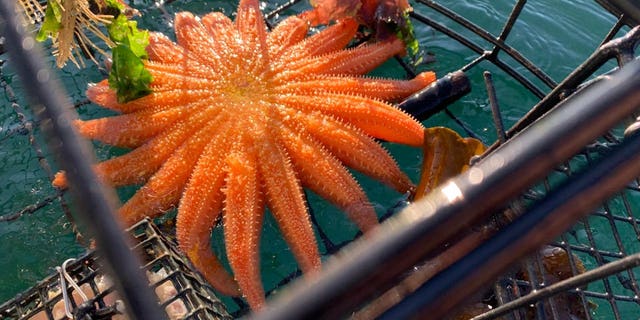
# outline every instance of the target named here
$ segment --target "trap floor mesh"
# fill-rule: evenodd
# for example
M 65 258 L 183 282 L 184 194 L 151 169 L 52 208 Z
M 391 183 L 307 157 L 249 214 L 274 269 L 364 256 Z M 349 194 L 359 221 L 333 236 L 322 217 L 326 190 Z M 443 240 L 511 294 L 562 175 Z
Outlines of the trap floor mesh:
M 122 319 L 123 308 L 111 282 L 99 264 L 95 252 L 90 252 L 77 259 L 63 264 L 63 268 L 58 270 L 58 274 L 50 276 L 39 282 L 36 286 L 21 294 L 16 298 L 0 306 L 0 319 L 29 319 L 33 320 L 64 319 L 67 308 L 76 319 L 92 318 L 97 319 Z M 162 234 L 152 222 L 145 219 L 128 229 L 135 242 L 133 249 L 141 255 L 144 264 L 142 267 L 145 271 L 162 307 L 171 319 L 231 319 L 222 303 L 217 299 L 216 295 L 199 274 L 192 272 L 193 268 L 187 264 L 179 253 L 176 245 Z M 61 281 L 65 272 L 69 276 L 66 283 L 75 283 L 77 290 Z M 62 290 L 63 286 L 67 288 L 66 297 Z

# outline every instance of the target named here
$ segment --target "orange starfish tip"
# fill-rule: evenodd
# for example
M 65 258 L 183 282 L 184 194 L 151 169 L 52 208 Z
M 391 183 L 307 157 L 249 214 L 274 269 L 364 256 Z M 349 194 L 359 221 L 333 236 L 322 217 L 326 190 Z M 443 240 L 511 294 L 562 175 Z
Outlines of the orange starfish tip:
M 66 175 L 64 171 L 60 171 L 56 173 L 52 182 L 52 184 L 55 188 L 62 189 L 60 190 L 65 189 L 68 187 L 67 182 Z
M 189 251 L 186 252 L 192 263 L 196 266 L 215 289 L 224 294 L 230 296 L 236 296 L 240 295 L 240 289 L 237 283 L 228 273 L 214 255 L 210 253 L 210 248 L 199 248 L 196 243 L 195 247 L 189 248 Z
M 107 78 L 104 80 L 95 84 L 90 84 L 86 92 L 87 98 L 94 103 L 103 106 L 107 108 L 112 108 L 118 105 L 117 96 L 115 91 L 109 87 Z
M 426 71 L 420 73 L 410 81 L 414 81 L 419 83 L 424 87 L 428 86 L 429 85 L 437 80 L 436 74 L 434 72 L 430 71 Z

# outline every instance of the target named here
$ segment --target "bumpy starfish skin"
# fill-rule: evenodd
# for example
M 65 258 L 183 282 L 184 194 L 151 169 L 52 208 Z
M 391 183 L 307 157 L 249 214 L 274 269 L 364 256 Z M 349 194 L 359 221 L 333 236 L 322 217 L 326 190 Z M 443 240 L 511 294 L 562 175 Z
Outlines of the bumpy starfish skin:
M 423 127 L 411 117 L 382 100 L 399 100 L 435 80 L 434 73 L 424 73 L 409 81 L 365 78 L 358 76 L 371 70 L 389 58 L 404 51 L 402 43 L 397 40 L 344 49 L 356 33 L 357 23 L 346 19 L 308 37 L 307 13 L 286 19 L 268 32 L 256 0 L 241 0 L 235 23 L 221 13 L 211 13 L 199 19 L 187 12 L 177 14 L 175 21 L 177 44 L 161 34 L 151 33 L 146 66 L 153 76 L 152 94 L 127 103 L 118 103 L 114 92 L 105 80 L 89 88 L 86 94 L 93 102 L 121 113 L 117 116 L 76 122 L 82 135 L 113 145 L 134 148 L 130 153 L 97 164 L 96 171 L 107 183 L 116 186 L 144 183 L 143 187 L 118 211 L 124 223 L 131 224 L 146 216 L 154 217 L 178 205 L 177 236 L 181 248 L 214 287 L 228 295 L 243 294 L 253 309 L 265 303 L 259 267 L 259 243 L 265 207 L 269 207 L 302 270 L 310 273 L 320 267 L 320 259 L 302 188 L 309 188 L 342 209 L 362 231 L 371 230 L 377 223 L 376 213 L 363 191 L 345 166 L 358 170 L 402 192 L 413 189 L 413 185 L 374 138 L 416 146 L 423 145 Z M 222 221 L 227 255 L 234 275 L 228 273 L 210 249 L 209 241 L 212 229 L 218 221 Z M 54 183 L 59 186 L 65 185 L 64 175 L 59 174 Z

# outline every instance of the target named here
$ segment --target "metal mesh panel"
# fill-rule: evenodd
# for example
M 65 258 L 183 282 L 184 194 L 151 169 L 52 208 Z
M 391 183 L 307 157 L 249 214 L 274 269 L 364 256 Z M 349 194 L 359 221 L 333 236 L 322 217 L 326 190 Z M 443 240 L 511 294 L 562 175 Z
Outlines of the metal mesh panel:
M 640 312 L 638 296 L 637 268 L 633 268 L 632 263 L 621 269 L 606 271 L 597 280 L 585 281 L 571 277 L 621 259 L 632 261 L 637 259 L 639 233 L 637 212 L 638 208 L 638 180 L 635 180 L 587 217 L 579 221 L 556 241 L 542 248 L 535 254 L 526 259 L 510 273 L 496 282 L 491 299 L 495 299 L 502 304 L 515 301 L 535 290 L 540 294 L 536 302 L 529 305 L 519 305 L 510 316 L 516 319 L 546 318 L 563 319 L 571 316 L 580 319 L 595 319 L 613 317 L 620 319 L 632 318 Z M 609 148 L 620 141 L 612 142 L 612 135 L 595 142 L 554 172 L 525 195 L 518 203 L 524 203 L 542 198 L 560 183 L 585 168 L 589 168 L 595 159 L 605 156 Z M 559 293 L 539 293 L 544 288 L 557 283 L 564 279 L 572 289 Z M 635 241 L 630 241 L 629 235 L 635 235 Z
M 95 319 L 123 319 L 123 306 L 109 279 L 105 275 L 97 261 L 99 259 L 94 252 L 89 252 L 78 259 L 63 265 L 71 280 L 79 287 L 80 291 L 61 281 L 62 273 L 49 276 L 32 288 L 0 306 L 0 319 L 67 319 L 65 312 L 65 304 L 69 305 L 68 309 L 75 318 L 80 319 L 90 318 Z M 230 319 L 223 305 L 216 297 L 215 293 L 182 257 L 178 252 L 176 245 L 162 235 L 156 226 L 148 220 L 144 220 L 129 228 L 129 232 L 135 240 L 135 245 L 132 249 L 139 253 L 143 258 L 144 263 L 143 268 L 147 273 L 151 287 L 158 297 L 160 305 L 172 319 Z M 66 297 L 62 291 L 63 287 L 67 288 Z M 83 292 L 88 300 L 83 297 L 79 292 Z

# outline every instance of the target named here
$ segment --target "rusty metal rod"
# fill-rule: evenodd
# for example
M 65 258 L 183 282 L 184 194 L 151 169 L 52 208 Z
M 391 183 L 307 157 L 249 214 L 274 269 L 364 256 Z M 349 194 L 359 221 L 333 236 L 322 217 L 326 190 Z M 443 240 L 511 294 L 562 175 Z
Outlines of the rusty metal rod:
M 470 320 L 484 320 L 495 319 L 516 309 L 526 307 L 548 297 L 584 286 L 590 283 L 607 277 L 623 271 L 632 269 L 640 266 L 640 253 L 637 253 L 606 264 L 595 269 L 590 270 L 582 274 L 576 275 L 543 288 L 537 290 L 518 299 L 511 301 L 473 318 Z

